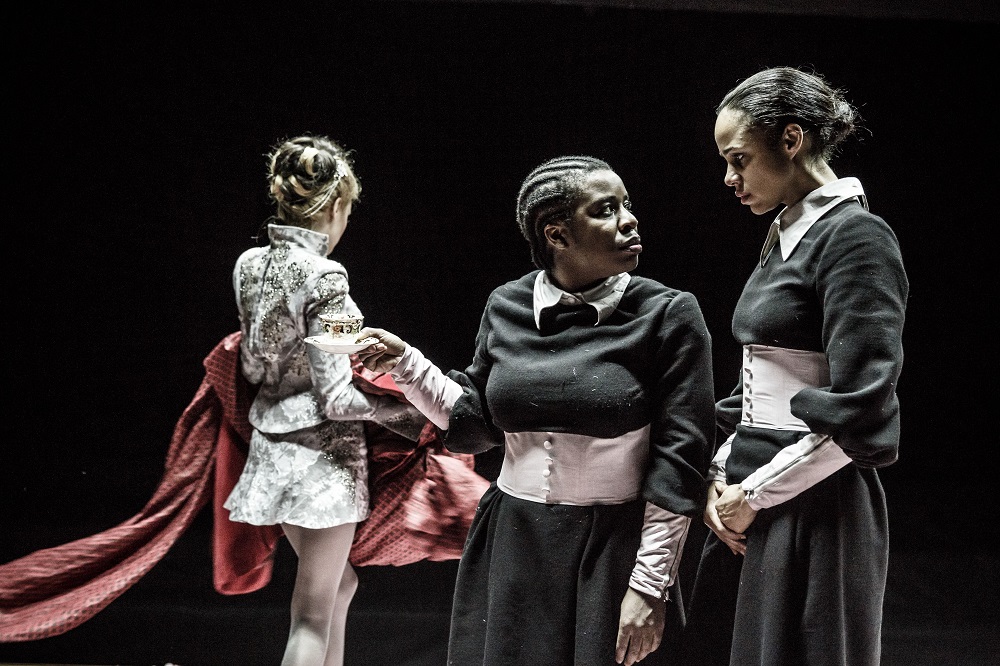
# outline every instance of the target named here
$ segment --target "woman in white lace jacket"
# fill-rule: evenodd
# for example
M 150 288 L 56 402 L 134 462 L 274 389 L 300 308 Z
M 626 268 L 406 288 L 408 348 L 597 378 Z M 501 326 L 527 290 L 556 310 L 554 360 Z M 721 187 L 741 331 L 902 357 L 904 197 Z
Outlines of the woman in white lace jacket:
M 270 156 L 269 187 L 277 212 L 268 225 L 269 245 L 246 250 L 236 262 L 233 277 L 241 327 L 241 367 L 246 378 L 259 387 L 248 417 L 254 428 L 245 469 L 225 504 L 232 520 L 258 525 L 280 524 L 299 559 L 291 607 L 291 624 L 282 665 L 341 665 L 347 611 L 358 580 L 348 560 L 357 523 L 369 515 L 366 447 L 364 421 L 372 420 L 415 441 L 426 419 L 413 408 L 387 396 L 375 396 L 355 389 L 348 355 L 325 353 L 304 342 L 305 338 L 323 333 L 319 315 L 345 312 L 361 314 L 349 294 L 348 275 L 343 265 L 327 258 L 344 233 L 361 188 L 343 148 L 324 136 L 302 136 L 279 143 Z

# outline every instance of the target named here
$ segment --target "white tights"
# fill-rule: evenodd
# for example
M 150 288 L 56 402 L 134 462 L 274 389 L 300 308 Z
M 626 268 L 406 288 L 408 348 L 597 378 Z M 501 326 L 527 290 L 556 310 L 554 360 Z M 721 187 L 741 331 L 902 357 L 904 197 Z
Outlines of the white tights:
M 298 558 L 298 563 L 291 605 L 291 623 L 289 635 L 281 666 L 342 666 L 344 661 L 344 648 L 347 613 L 358 584 L 358 578 L 348 560 L 357 524 L 350 523 L 323 529 L 310 529 L 283 523 L 282 528 Z

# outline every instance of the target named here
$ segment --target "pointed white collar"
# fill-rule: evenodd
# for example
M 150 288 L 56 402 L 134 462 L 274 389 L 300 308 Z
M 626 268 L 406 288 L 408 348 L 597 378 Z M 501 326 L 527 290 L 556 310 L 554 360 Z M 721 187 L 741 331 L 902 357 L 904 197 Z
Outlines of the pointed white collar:
M 830 182 L 812 191 L 797 203 L 782 210 L 773 223 L 777 227 L 782 259 L 786 261 L 800 241 L 811 227 L 828 211 L 846 199 L 857 198 L 867 210 L 868 208 L 866 196 L 859 180 L 853 177 L 847 177 Z

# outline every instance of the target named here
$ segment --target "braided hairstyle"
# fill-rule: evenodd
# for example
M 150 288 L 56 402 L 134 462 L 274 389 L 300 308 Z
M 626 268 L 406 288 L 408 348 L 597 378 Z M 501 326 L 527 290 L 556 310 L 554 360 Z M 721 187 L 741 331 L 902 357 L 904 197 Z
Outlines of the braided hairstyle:
M 517 220 L 521 233 L 529 243 L 532 260 L 535 266 L 546 271 L 553 267 L 552 254 L 544 234 L 545 227 L 552 223 L 568 223 L 572 215 L 573 206 L 581 192 L 584 179 L 591 172 L 606 170 L 614 171 L 607 163 L 599 159 L 587 156 L 563 156 L 547 161 L 533 170 L 522 183 L 517 200 Z
M 776 67 L 763 70 L 744 80 L 727 93 L 716 109 L 716 115 L 727 109 L 743 113 L 748 129 L 761 131 L 767 145 L 777 146 L 787 124 L 796 123 L 813 136 L 811 155 L 829 161 L 836 153 L 840 143 L 860 129 L 860 116 L 856 108 L 845 99 L 844 92 L 829 85 L 821 75 L 790 67 Z
M 277 210 L 275 216 L 281 223 L 309 228 L 313 218 L 331 202 L 340 197 L 346 197 L 352 202 L 358 200 L 361 190 L 360 182 L 354 174 L 349 153 L 338 144 L 325 136 L 315 135 L 303 135 L 277 143 L 268 156 L 269 160 L 268 180 L 270 197 L 276 204 Z

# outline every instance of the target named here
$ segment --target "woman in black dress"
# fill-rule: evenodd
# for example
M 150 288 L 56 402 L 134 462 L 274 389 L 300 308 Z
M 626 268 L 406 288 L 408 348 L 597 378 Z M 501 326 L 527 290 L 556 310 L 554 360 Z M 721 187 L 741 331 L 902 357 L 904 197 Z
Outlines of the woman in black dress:
M 389 371 L 408 399 L 445 432 L 445 445 L 454 452 L 477 453 L 502 445 L 505 453 L 501 473 L 482 498 L 467 540 L 456 580 L 448 661 L 452 666 L 606 666 L 637 663 L 659 647 L 668 618 L 678 619 L 677 572 L 691 517 L 703 514 L 705 476 L 714 440 L 714 401 L 710 338 L 695 296 L 632 274 L 642 247 L 627 191 L 620 177 L 603 160 L 573 155 L 546 162 L 528 175 L 519 192 L 517 218 L 537 269 L 494 290 L 485 306 L 472 363 L 464 372 L 442 373 L 414 348 L 382 329 L 365 329 L 361 335 L 378 335 L 381 343 L 359 353 L 371 370 Z
M 731 330 L 743 347 L 742 371 L 734 393 L 716 405 L 719 424 L 726 435 L 712 463 L 705 523 L 711 528 L 692 597 L 688 642 L 704 664 L 811 666 L 823 664 L 878 666 L 880 658 L 882 608 L 888 561 L 888 526 L 885 496 L 876 470 L 896 461 L 899 442 L 899 404 L 895 393 L 903 358 L 901 342 L 908 285 L 896 236 L 883 219 L 869 212 L 865 193 L 856 178 L 838 178 L 828 163 L 841 141 L 856 130 L 856 110 L 820 76 L 788 66 L 759 71 L 728 93 L 718 107 L 714 138 L 727 165 L 725 183 L 758 216 L 783 205 L 735 309 Z M 713 603 L 728 592 L 736 597 L 734 610 Z M 712 624 L 721 643 L 703 640 Z M 731 650 L 724 627 L 732 617 Z M 726 569 L 739 578 L 726 582 Z

